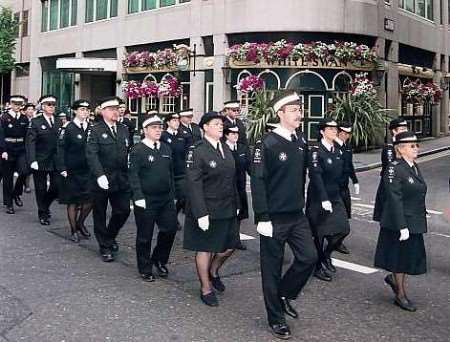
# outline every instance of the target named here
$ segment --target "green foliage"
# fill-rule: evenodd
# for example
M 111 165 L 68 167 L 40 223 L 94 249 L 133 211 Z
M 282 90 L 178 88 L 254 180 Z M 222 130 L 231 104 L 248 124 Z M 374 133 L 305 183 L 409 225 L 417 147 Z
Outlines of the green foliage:
M 390 119 L 388 113 L 394 110 L 383 108 L 378 101 L 376 96 L 367 93 L 355 96 L 351 95 L 335 98 L 335 106 L 327 115 L 338 121 L 344 121 L 352 124 L 352 140 L 356 148 L 367 150 L 368 147 L 375 145 L 381 141 L 385 131 L 385 126 Z
M 16 35 L 19 27 L 19 23 L 14 19 L 11 9 L 2 6 L 0 13 L 0 73 L 7 73 L 13 70 L 15 63 L 15 58 L 14 54 L 16 41 Z

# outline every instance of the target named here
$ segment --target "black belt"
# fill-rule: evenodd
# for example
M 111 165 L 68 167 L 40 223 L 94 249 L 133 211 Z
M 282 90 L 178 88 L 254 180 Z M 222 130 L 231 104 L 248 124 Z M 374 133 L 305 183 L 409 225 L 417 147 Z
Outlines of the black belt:
M 20 143 L 24 142 L 24 138 L 5 138 L 5 142 L 14 143 Z

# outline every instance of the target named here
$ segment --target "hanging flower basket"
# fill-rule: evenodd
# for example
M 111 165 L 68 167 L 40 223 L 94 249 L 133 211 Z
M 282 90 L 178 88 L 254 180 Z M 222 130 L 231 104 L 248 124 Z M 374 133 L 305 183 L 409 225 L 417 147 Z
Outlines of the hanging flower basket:
M 441 100 L 443 95 L 443 91 L 441 87 L 437 84 L 431 81 L 425 84 L 423 84 L 418 78 L 417 80 L 408 82 L 403 85 L 401 91 L 406 97 L 406 101 L 409 103 L 422 104 L 425 102 L 429 102 L 432 104 L 437 104 Z
M 122 86 L 122 90 L 125 96 L 130 99 L 135 99 L 143 97 L 151 96 L 160 97 L 166 96 L 179 97 L 181 94 L 181 88 L 177 79 L 173 76 L 167 76 L 159 83 L 153 81 L 149 81 L 145 80 L 141 82 L 139 81 L 134 81 L 124 82 Z

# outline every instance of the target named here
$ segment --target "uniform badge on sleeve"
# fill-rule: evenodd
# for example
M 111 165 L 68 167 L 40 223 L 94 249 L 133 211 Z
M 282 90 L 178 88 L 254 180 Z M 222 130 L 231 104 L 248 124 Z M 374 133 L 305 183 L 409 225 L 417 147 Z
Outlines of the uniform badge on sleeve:
M 287 154 L 285 152 L 281 152 L 279 155 L 279 160 L 283 162 L 287 160 L 288 158 Z
M 259 147 L 255 149 L 254 155 L 253 162 L 257 164 L 261 163 L 261 150 Z
M 209 166 L 214 169 L 215 168 L 217 167 L 217 163 L 213 160 L 209 162 Z
M 190 149 L 186 158 L 186 167 L 189 168 L 193 163 L 193 151 L 191 150 Z
M 389 166 L 388 171 L 388 178 L 390 183 L 392 183 L 393 179 L 395 175 L 395 171 L 393 166 Z

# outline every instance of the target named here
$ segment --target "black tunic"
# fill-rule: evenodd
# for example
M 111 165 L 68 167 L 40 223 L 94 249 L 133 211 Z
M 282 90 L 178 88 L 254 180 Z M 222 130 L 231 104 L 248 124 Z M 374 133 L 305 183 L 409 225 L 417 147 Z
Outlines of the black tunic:
M 392 144 L 389 143 L 384 145 L 381 154 L 381 161 L 382 165 L 380 175 L 382 178 L 384 174 L 390 163 L 394 161 L 396 158 L 395 150 Z M 376 221 L 380 221 L 382 213 L 385 200 L 383 186 L 383 179 L 381 178 L 377 189 L 374 209 L 373 220 Z
M 65 126 L 61 128 L 59 135 L 57 147 L 57 155 L 56 164 L 59 172 L 67 171 L 67 177 L 63 177 L 60 183 L 60 202 L 67 204 L 80 204 L 88 202 L 91 198 L 90 187 L 90 174 L 86 156 L 86 145 L 88 128 L 83 129 L 71 121 Z
M 340 145 L 337 143 L 334 145 L 339 148 L 342 152 L 342 158 L 344 161 L 343 171 L 340 180 L 341 195 L 347 214 L 348 218 L 351 218 L 351 197 L 349 189 L 349 179 L 351 179 L 353 184 L 358 184 L 358 179 L 354 168 L 352 147 L 347 143 Z
M 172 152 L 173 165 L 174 171 L 174 177 L 180 177 L 178 176 L 184 177 L 186 170 L 186 158 L 187 152 L 190 146 L 190 142 L 189 138 L 178 130 L 176 135 L 171 134 L 167 131 L 163 131 L 161 137 L 161 141 L 167 144 L 170 148 Z

